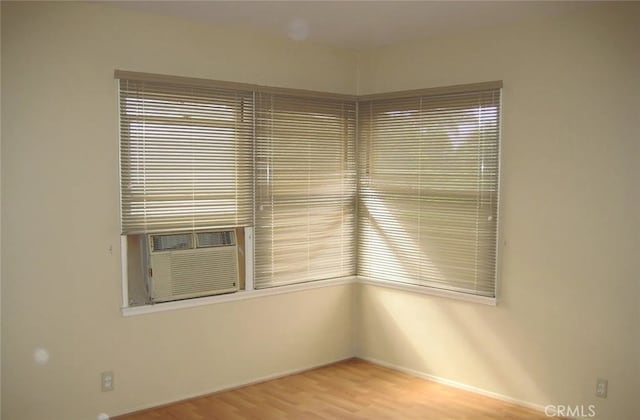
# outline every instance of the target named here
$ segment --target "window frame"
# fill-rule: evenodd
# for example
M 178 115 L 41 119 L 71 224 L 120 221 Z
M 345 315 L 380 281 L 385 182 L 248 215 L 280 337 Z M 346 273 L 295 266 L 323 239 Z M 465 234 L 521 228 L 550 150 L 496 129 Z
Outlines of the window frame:
M 245 289 L 229 295 L 217 295 L 155 304 L 151 305 L 129 306 L 128 298 L 127 249 L 127 235 L 121 235 L 122 303 L 121 311 L 123 316 L 129 316 L 248 299 L 338 285 L 357 283 L 401 290 L 414 293 L 444 297 L 484 304 L 494 305 L 498 303 L 501 254 L 500 238 L 502 220 L 500 216 L 502 204 L 502 108 L 498 120 L 500 135 L 498 146 L 498 158 L 497 201 L 496 262 L 495 297 L 491 298 L 403 283 L 370 278 L 359 274 L 356 267 L 356 275 L 273 287 L 257 290 L 253 286 L 253 277 L 248 275 Z M 360 155 L 358 134 L 360 129 L 358 106 L 363 102 L 388 97 L 400 98 L 413 96 L 417 94 L 437 94 L 474 91 L 498 86 L 502 88 L 502 81 L 442 87 L 361 96 L 345 95 L 296 89 L 278 88 L 241 83 L 218 81 L 115 70 L 116 94 L 119 98 L 118 79 L 171 82 L 179 84 L 205 86 L 232 89 L 253 90 L 254 99 L 257 92 L 316 98 L 337 99 L 354 102 L 356 109 L 356 120 L 355 125 L 356 139 L 354 151 L 356 184 L 353 201 L 355 223 L 354 236 L 358 235 L 361 168 L 359 162 Z M 256 169 L 255 152 L 256 144 L 255 123 L 254 119 L 254 127 L 252 153 L 254 154 L 252 179 L 254 195 L 252 202 L 253 221 L 250 227 L 245 226 L 247 250 L 245 260 L 247 273 L 253 272 L 254 251 L 255 208 L 257 201 L 255 197 Z M 356 238 L 355 245 L 356 250 L 360 246 Z M 502 97 L 499 103 L 502 107 Z
M 131 306 L 129 299 L 129 260 L 128 237 L 132 235 L 177 231 L 185 231 L 184 227 L 174 229 L 150 230 L 143 232 L 130 232 L 121 236 L 122 300 L 121 313 L 126 316 L 181 308 L 198 306 L 206 304 L 248 299 L 257 297 L 342 284 L 353 283 L 356 279 L 355 275 L 349 275 L 336 278 L 319 279 L 303 283 L 297 283 L 256 290 L 253 277 L 255 258 L 254 244 L 255 232 L 255 211 L 256 201 L 255 196 L 256 168 L 255 97 L 258 92 L 268 94 L 284 95 L 311 99 L 350 101 L 356 104 L 354 96 L 302 90 L 281 88 L 275 88 L 229 82 L 220 82 L 203 79 L 197 79 L 115 70 L 116 93 L 121 104 L 120 80 L 127 80 L 175 85 L 184 85 L 185 90 L 192 86 L 207 88 L 251 91 L 252 123 L 252 147 L 251 179 L 253 195 L 251 199 L 252 219 L 250 226 L 225 226 L 229 228 L 244 228 L 245 236 L 245 266 L 246 274 L 244 288 L 232 294 L 201 297 L 196 298 L 151 304 L 146 302 L 139 305 Z M 122 202 L 122 180 L 120 184 L 121 204 Z M 179 124 L 183 117 L 177 117 Z M 355 146 L 355 135 L 352 142 Z M 117 115 L 120 119 L 120 110 Z M 122 168 L 119 172 L 122 177 Z M 120 218 L 121 222 L 123 217 L 121 213 Z M 144 265 L 144 261 L 139 264 Z
M 363 283 L 429 295 L 442 296 L 491 305 L 496 305 L 498 300 L 500 277 L 501 249 L 500 239 L 501 225 L 500 209 L 502 205 L 501 189 L 502 173 L 502 81 L 497 81 L 467 85 L 459 85 L 447 87 L 371 95 L 360 97 L 360 103 L 367 105 L 375 102 L 382 103 L 381 107 L 388 106 L 388 112 L 401 112 L 391 103 L 383 102 L 387 100 L 409 100 L 421 97 L 439 97 L 448 95 L 467 94 L 492 90 L 498 92 L 498 96 L 494 101 L 498 108 L 495 124 L 497 131 L 495 209 L 496 222 L 495 229 L 495 243 L 491 249 L 495 254 L 492 296 L 487 296 L 472 292 L 468 289 L 451 287 L 447 288 L 434 287 L 428 284 L 422 284 L 418 281 L 409 282 L 368 275 L 361 270 L 361 254 L 359 254 L 358 279 Z M 359 174 L 359 190 L 366 189 L 373 186 L 391 192 L 399 192 L 398 197 L 402 200 L 409 194 L 401 194 L 409 189 L 397 180 L 403 176 L 395 179 L 391 176 L 388 182 L 379 182 L 385 175 L 371 175 L 368 171 L 373 170 L 371 160 L 375 158 L 371 150 L 371 139 L 367 137 L 364 151 L 359 149 L 363 147 L 363 140 L 360 136 L 358 140 L 360 169 L 363 173 Z M 471 198 L 477 194 L 477 190 L 442 189 L 430 191 L 430 195 L 446 197 Z M 361 222 L 364 210 L 359 207 L 359 229 L 363 229 Z M 405 104 L 405 112 L 411 112 L 413 108 Z M 365 193 L 359 192 L 359 202 L 365 197 Z M 362 247 L 364 243 L 360 239 L 357 246 Z M 359 127 L 363 127 L 364 121 L 359 121 Z M 465 106 L 460 106 L 461 110 L 465 110 Z M 380 114 L 384 110 L 376 109 Z M 370 118 L 369 124 L 373 124 Z

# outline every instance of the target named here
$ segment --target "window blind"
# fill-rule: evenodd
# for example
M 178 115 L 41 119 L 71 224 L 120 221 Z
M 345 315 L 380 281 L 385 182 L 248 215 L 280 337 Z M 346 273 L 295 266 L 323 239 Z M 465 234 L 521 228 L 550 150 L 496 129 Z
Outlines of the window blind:
M 262 288 L 355 275 L 355 203 L 356 181 L 355 158 L 355 132 L 356 114 L 354 101 L 298 97 L 258 92 L 256 99 L 256 202 L 255 225 L 255 288 Z
M 495 297 L 497 220 L 498 206 L 500 107 L 501 86 L 497 85 L 491 88 L 446 94 L 391 97 L 361 101 L 359 105 L 359 159 L 360 180 L 359 189 L 358 274 L 367 277 L 491 297 Z
M 121 234 L 127 234 L 252 225 L 253 170 L 253 92 L 157 81 L 120 79 L 120 155 L 121 177 Z

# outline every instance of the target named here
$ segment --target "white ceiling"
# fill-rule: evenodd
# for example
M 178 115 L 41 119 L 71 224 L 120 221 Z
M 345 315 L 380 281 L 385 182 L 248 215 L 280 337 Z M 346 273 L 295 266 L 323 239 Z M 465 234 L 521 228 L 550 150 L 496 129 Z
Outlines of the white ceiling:
M 592 3 L 588 2 L 548 1 L 402 1 L 395 0 L 379 1 L 237 1 L 109 1 L 108 4 L 122 8 L 144 12 L 178 17 L 216 24 L 249 29 L 267 34 L 286 36 L 299 40 L 307 40 L 349 48 L 367 48 L 388 45 L 398 42 L 447 34 L 485 27 L 511 23 L 563 14 Z

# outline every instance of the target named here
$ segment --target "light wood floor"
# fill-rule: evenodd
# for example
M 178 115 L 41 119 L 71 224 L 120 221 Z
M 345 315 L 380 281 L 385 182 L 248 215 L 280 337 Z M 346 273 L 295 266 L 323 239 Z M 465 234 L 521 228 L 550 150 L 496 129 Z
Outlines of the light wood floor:
M 294 375 L 233 390 L 221 392 L 115 418 L 119 420 L 219 420 L 256 419 L 326 420 L 425 419 L 477 420 L 500 419 L 518 420 L 527 419 L 549 419 L 544 414 L 504 402 L 408 375 L 356 359 L 346 361 Z

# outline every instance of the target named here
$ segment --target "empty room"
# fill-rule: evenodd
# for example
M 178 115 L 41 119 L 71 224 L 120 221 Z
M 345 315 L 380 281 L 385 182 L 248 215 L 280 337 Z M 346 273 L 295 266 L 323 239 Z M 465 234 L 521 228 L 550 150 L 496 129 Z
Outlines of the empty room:
M 631 420 L 639 418 L 640 358 L 640 2 L 204 1 L 1 1 L 1 361 L 0 416 L 2 420 L 423 419 L 533 419 L 556 418 Z

